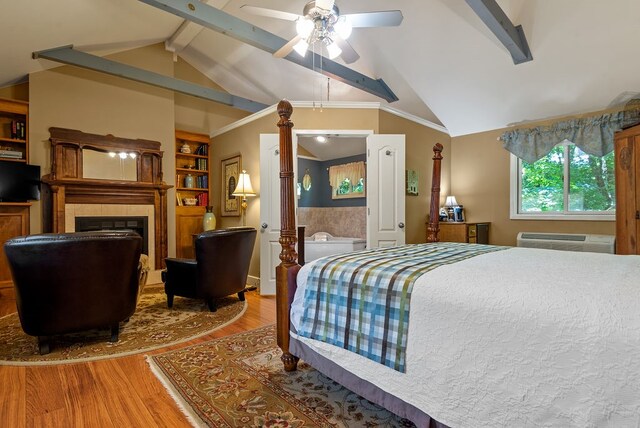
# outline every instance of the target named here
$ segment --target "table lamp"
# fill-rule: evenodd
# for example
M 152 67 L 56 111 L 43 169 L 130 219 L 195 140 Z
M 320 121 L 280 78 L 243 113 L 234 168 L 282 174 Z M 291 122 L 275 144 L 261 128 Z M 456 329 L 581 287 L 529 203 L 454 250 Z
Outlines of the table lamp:
M 244 169 L 238 178 L 238 184 L 232 194 L 234 196 L 238 197 L 242 197 L 241 207 L 242 213 L 243 222 L 243 226 L 246 226 L 246 219 L 247 197 L 257 196 L 253 189 L 250 180 L 250 176 Z

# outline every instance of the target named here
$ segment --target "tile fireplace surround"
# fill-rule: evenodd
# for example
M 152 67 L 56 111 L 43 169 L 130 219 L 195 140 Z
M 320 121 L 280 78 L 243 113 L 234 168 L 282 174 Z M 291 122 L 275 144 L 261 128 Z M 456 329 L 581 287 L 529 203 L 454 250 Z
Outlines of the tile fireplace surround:
M 75 232 L 75 217 L 147 217 L 149 226 L 155 224 L 154 217 L 154 205 L 127 205 L 105 204 L 65 204 L 65 232 Z M 151 269 L 155 271 L 155 235 L 153 227 L 148 227 L 148 243 L 150 264 Z

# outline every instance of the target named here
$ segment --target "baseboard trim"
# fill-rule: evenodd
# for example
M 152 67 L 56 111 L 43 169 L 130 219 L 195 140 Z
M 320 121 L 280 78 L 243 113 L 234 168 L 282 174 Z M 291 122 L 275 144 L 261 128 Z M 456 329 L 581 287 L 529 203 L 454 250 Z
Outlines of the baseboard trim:
M 256 287 L 259 292 L 260 286 L 260 278 L 258 277 L 253 276 L 249 275 L 247 278 L 247 285 L 251 287 Z

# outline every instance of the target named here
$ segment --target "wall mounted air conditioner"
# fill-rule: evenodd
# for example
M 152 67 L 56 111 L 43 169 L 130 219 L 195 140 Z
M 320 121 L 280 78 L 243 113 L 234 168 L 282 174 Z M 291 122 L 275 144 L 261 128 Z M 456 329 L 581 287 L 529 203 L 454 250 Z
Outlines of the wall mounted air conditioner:
M 615 249 L 615 236 L 611 235 L 580 234 L 519 232 L 517 238 L 517 247 L 523 247 L 540 248 L 549 249 L 586 252 L 607 253 L 613 254 Z

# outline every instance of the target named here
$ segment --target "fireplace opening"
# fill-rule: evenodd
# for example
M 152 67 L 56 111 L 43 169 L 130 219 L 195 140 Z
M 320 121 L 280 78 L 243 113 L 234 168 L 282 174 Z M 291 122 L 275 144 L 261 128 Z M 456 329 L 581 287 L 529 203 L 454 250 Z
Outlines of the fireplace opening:
M 136 217 L 125 217 L 110 216 L 106 217 L 75 217 L 75 231 L 79 232 L 123 230 L 130 230 L 139 234 L 142 238 L 143 244 L 142 253 L 148 255 L 148 217 L 144 216 Z

